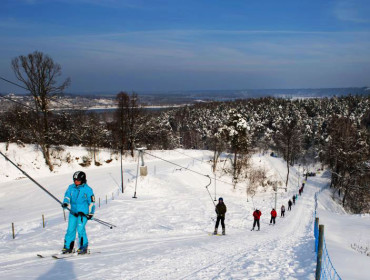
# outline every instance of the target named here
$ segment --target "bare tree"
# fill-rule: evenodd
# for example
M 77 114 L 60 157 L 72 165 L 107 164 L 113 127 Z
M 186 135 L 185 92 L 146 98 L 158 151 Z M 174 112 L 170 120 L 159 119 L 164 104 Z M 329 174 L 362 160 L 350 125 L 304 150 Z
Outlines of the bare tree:
M 53 61 L 53 59 L 41 52 L 36 51 L 25 56 L 22 55 L 13 59 L 12 62 L 12 67 L 17 79 L 22 82 L 30 93 L 34 100 L 35 110 L 35 122 L 33 131 L 35 138 L 41 149 L 46 163 L 49 167 L 50 171 L 54 169 L 50 160 L 50 154 L 49 150 L 50 146 L 49 137 L 49 130 L 50 102 L 53 96 L 61 94 L 66 87 L 70 84 L 70 78 L 67 79 L 59 85 L 57 85 L 57 78 L 61 76 L 61 66 Z
M 125 148 L 130 151 L 132 158 L 134 155 L 133 151 L 135 147 L 135 142 L 139 127 L 138 123 L 141 114 L 141 110 L 139 106 L 139 99 L 137 94 L 133 93 L 130 95 L 125 92 L 119 92 L 116 97 L 116 100 L 118 104 L 118 108 L 116 111 L 116 119 L 117 125 L 119 132 L 119 143 L 121 149 Z

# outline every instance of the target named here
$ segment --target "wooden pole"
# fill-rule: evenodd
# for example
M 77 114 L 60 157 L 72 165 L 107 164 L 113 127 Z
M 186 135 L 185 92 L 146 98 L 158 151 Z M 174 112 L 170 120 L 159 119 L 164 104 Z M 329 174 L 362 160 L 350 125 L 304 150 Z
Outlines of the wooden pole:
M 319 225 L 319 240 L 317 258 L 316 275 L 316 280 L 320 280 L 321 275 L 322 261 L 323 246 L 324 232 L 324 225 Z
M 141 152 L 139 149 L 138 154 L 138 158 L 137 169 L 136 178 L 135 189 L 134 196 L 131 198 L 137 198 L 136 194 L 137 182 L 139 174 L 139 168 L 140 156 Z
M 45 223 L 44 214 L 42 214 L 43 228 L 45 228 Z
M 121 166 L 121 190 L 123 194 L 124 192 L 123 177 L 123 173 L 122 158 L 123 148 L 122 146 L 120 150 L 121 158 L 120 156 Z
M 319 218 L 317 217 L 315 218 L 315 222 L 314 231 L 315 239 L 317 238 L 316 234 L 319 226 Z M 316 241 L 315 242 L 315 252 L 317 252 Z
M 15 232 L 14 227 L 14 223 L 12 223 L 12 231 L 13 239 L 15 239 Z

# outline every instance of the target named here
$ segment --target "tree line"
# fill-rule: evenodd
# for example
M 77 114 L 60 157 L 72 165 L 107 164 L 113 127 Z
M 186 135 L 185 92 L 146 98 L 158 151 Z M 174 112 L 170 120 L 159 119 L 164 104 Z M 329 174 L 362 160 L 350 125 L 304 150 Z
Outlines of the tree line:
M 252 180 L 255 175 L 247 172 L 251 154 L 257 151 L 263 152 L 272 151 L 285 159 L 288 171 L 284 183 L 288 184 L 290 167 L 294 164 L 300 164 L 308 173 L 310 164 L 320 162 L 330 170 L 331 186 L 340 197 L 343 206 L 357 213 L 370 212 L 370 96 L 353 96 L 305 99 L 287 99 L 270 97 L 245 99 L 227 102 L 216 102 L 202 103 L 159 112 L 150 112 L 143 110 L 138 93 L 119 92 L 116 96 L 117 109 L 112 113 L 99 113 L 83 110 L 77 107 L 56 111 L 51 105 L 69 84 L 69 78 L 58 85 L 57 78 L 61 76 L 61 67 L 48 56 L 37 51 L 26 56 L 20 56 L 12 60 L 12 66 L 16 76 L 33 97 L 34 103 L 26 106 L 16 103 L 0 115 L 0 142 L 17 142 L 38 144 L 50 169 L 54 169 L 49 150 L 62 145 L 84 145 L 94 154 L 100 147 L 125 152 L 133 157 L 135 147 L 144 146 L 150 149 L 172 149 L 176 148 L 212 150 L 214 154 L 212 162 L 215 172 L 221 153 L 226 152 L 230 154 L 231 172 L 235 184 L 247 178 Z

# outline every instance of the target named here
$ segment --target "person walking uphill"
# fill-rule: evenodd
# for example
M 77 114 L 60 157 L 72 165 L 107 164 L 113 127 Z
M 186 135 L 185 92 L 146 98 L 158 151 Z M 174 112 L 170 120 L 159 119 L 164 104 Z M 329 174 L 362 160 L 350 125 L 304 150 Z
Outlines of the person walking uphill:
M 271 212 L 271 215 L 270 224 L 273 224 L 271 223 L 275 224 L 275 220 L 277 216 L 277 213 L 275 209 L 273 208 Z
M 291 207 L 293 203 L 292 202 L 289 198 L 288 205 L 288 211 L 291 211 Z
M 285 207 L 283 204 L 281 207 L 281 217 L 284 217 L 285 215 Z
M 95 199 L 93 191 L 87 184 L 86 175 L 83 171 L 78 171 L 73 174 L 73 179 L 74 183 L 70 185 L 65 193 L 65 196 L 62 205 L 63 208 L 67 208 L 70 204 L 70 211 L 67 230 L 65 235 L 64 246 L 61 252 L 64 254 L 73 252 L 74 244 L 76 236 L 76 229 L 78 233 L 79 247 L 77 251 L 78 254 L 84 254 L 88 252 L 88 240 L 85 228 L 87 221 L 88 220 L 92 219 L 95 211 Z
M 262 214 L 260 210 L 256 209 L 253 213 L 254 221 L 252 230 L 254 230 L 254 229 L 256 225 L 258 226 L 258 230 L 260 230 L 260 218 Z
M 221 197 L 220 196 L 218 204 L 216 206 L 215 211 L 217 215 L 216 225 L 215 226 L 214 235 L 216 235 L 218 230 L 218 227 L 221 220 L 222 231 L 222 234 L 225 235 L 225 225 L 224 221 L 225 219 L 225 215 L 227 211 L 227 208 L 223 201 L 223 198 Z

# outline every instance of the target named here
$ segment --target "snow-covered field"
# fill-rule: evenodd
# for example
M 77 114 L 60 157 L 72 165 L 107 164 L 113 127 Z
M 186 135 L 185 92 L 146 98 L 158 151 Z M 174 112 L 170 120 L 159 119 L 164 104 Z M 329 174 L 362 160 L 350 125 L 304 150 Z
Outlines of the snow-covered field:
M 111 155 L 109 151 L 101 151 L 97 158 L 102 165 L 83 168 L 78 164 L 87 151 L 79 147 L 68 147 L 58 156 L 70 159 L 70 163 L 60 163 L 51 174 L 44 165 L 42 155 L 32 146 L 19 147 L 12 144 L 5 153 L 5 145 L 0 143 L 0 150 L 58 198 L 62 200 L 66 188 L 72 181 L 72 174 L 78 170 L 86 171 L 88 183 L 94 190 L 96 198 L 101 200 L 95 215 L 99 219 L 115 224 L 117 228 L 111 229 L 91 220 L 87 226 L 91 255 L 73 257 L 63 260 L 48 258 L 43 259 L 36 257 L 37 253 L 52 254 L 62 249 L 66 225 L 61 207 L 51 198 L 2 157 L 0 163 L 0 279 L 314 279 L 315 261 L 313 229 L 314 211 L 314 193 L 327 185 L 328 179 L 321 175 L 309 178 L 303 193 L 291 211 L 287 211 L 285 218 L 278 217 L 275 227 L 268 224 L 275 197 L 271 190 L 247 199 L 245 184 L 237 185 L 236 189 L 224 182 L 231 182 L 230 177 L 217 173 L 216 192 L 213 179 L 207 193 L 208 178 L 153 157 L 145 155 L 145 162 L 148 168 L 148 176 L 139 178 L 137 182 L 137 199 L 133 198 L 136 179 L 137 159 L 124 158 L 124 194 L 120 193 L 120 164 L 118 155 Z M 325 236 L 332 261 L 342 279 L 368 279 L 369 257 L 362 253 L 358 246 L 369 246 L 370 234 L 370 215 L 359 216 L 346 214 L 331 198 L 330 190 L 325 190 L 319 196 L 319 221 L 325 225 Z M 175 150 L 171 151 L 149 151 L 154 155 L 203 174 L 208 174 L 214 179 L 208 159 L 213 155 L 209 151 Z M 226 236 L 208 236 L 214 227 L 215 212 L 212 199 L 216 197 L 223 197 L 228 209 L 226 216 Z M 279 158 L 256 154 L 252 159 L 254 164 L 264 166 L 277 181 L 286 175 L 285 163 Z M 298 189 L 297 169 L 292 168 L 288 191 L 279 191 L 277 204 L 279 209 Z M 252 211 L 257 207 L 262 211 L 261 231 L 250 231 L 252 224 Z M 12 238 L 11 225 L 14 221 L 16 237 Z M 46 228 L 42 227 L 41 214 L 45 214 Z

